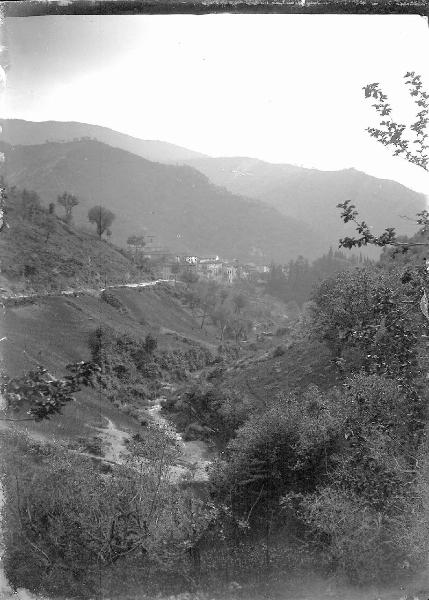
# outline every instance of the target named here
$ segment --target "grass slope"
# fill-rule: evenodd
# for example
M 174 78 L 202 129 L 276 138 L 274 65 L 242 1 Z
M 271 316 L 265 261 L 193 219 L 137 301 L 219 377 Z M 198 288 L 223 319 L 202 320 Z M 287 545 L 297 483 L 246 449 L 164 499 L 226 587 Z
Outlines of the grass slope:
M 85 233 L 67 225 L 57 217 L 48 215 L 45 209 L 36 210 L 31 219 L 23 213 L 19 197 L 14 198 L 10 193 L 7 202 L 9 228 L 4 230 L 0 237 L 1 271 L 2 276 L 1 287 L 18 289 L 64 289 L 68 287 L 77 288 L 81 286 L 102 287 L 106 284 L 138 279 L 143 280 L 148 279 L 148 275 L 137 271 L 131 261 L 113 245 L 89 233 Z M 47 224 L 50 218 L 51 230 L 48 237 Z
M 214 349 L 216 340 L 204 337 L 198 330 L 198 325 L 184 309 L 164 291 L 156 288 L 144 288 L 140 290 L 116 290 L 111 292 L 123 305 L 117 309 L 97 296 L 85 295 L 69 298 L 59 297 L 44 298 L 21 306 L 5 307 L 1 321 L 2 347 L 3 368 L 9 375 L 14 376 L 34 368 L 41 363 L 56 377 L 64 376 L 66 363 L 89 359 L 88 335 L 100 325 L 113 329 L 116 333 L 126 333 L 142 339 L 149 333 L 157 337 L 159 350 L 189 349 L 190 345 L 201 342 L 207 347 Z M 76 397 L 76 402 L 64 408 L 63 414 L 55 417 L 50 421 L 39 423 L 27 422 L 20 425 L 22 429 L 41 439 L 62 440 L 91 436 L 97 433 L 93 428 L 109 419 L 119 428 L 136 433 L 140 428 L 138 422 L 117 409 L 101 395 L 90 388 L 84 388 Z M 163 333 L 163 324 L 169 324 L 169 333 Z

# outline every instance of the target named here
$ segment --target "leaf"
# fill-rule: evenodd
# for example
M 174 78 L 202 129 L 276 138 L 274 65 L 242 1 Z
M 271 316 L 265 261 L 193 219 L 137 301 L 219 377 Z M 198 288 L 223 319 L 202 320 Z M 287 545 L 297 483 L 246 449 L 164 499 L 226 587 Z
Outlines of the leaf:
M 426 318 L 428 321 L 429 319 L 429 313 L 428 308 L 429 308 L 427 295 L 425 290 L 424 292 L 420 302 L 420 308 L 423 314 Z

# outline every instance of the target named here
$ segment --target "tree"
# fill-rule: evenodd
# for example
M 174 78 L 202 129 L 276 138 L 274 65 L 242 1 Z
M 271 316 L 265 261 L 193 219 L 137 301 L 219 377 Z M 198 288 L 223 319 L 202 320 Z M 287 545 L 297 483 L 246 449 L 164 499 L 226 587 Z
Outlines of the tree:
M 391 117 L 392 108 L 388 101 L 387 95 L 382 92 L 378 83 L 371 83 L 364 87 L 365 98 L 375 99 L 373 106 L 381 119 L 379 128 L 373 127 L 367 127 L 368 133 L 380 143 L 393 150 L 393 155 L 405 158 L 408 162 L 428 171 L 429 159 L 429 146 L 426 141 L 428 137 L 427 128 L 429 120 L 429 93 L 424 91 L 420 76 L 412 72 L 407 72 L 404 77 L 411 96 L 418 108 L 415 122 L 408 126 L 394 121 Z M 340 240 L 340 246 L 347 248 L 360 247 L 368 245 L 374 245 L 379 247 L 394 246 L 406 253 L 411 246 L 429 246 L 429 241 L 400 241 L 397 237 L 395 228 L 389 227 L 379 236 L 373 234 L 365 221 L 358 220 L 359 214 L 349 199 L 336 206 L 342 210 L 341 217 L 345 223 L 351 222 L 355 223 L 358 237 L 347 237 Z M 429 226 L 429 213 L 426 209 L 417 214 L 416 222 L 425 233 Z M 408 134 L 408 139 L 404 136 Z
M 60 413 L 63 407 L 74 399 L 72 394 L 80 390 L 80 383 L 89 383 L 90 373 L 97 371 L 97 366 L 82 362 L 75 365 L 67 365 L 72 374 L 60 379 L 56 379 L 51 376 L 46 369 L 40 366 L 36 370 L 28 372 L 20 376 L 12 378 L 6 375 L 2 376 L 0 382 L 0 392 L 6 403 L 6 408 L 16 412 L 26 408 L 28 417 L 23 420 L 39 420 L 49 419 L 52 415 Z M 21 419 L 5 419 L 13 421 Z
M 131 246 L 137 250 L 137 249 L 141 250 L 146 244 L 144 235 L 133 235 L 129 237 L 128 236 L 127 243 L 130 247 Z
M 45 221 L 44 223 L 44 227 L 46 231 L 46 234 L 45 243 L 47 243 L 51 234 L 55 232 L 56 228 L 56 219 L 55 214 L 49 211 Z
M 133 235 L 128 237 L 127 244 L 130 248 L 132 253 L 132 258 L 133 262 L 137 264 L 137 263 L 141 264 L 144 258 L 143 253 L 143 249 L 146 244 L 145 240 L 144 235 Z
M 76 196 L 72 195 L 65 191 L 62 195 L 57 197 L 57 202 L 64 208 L 65 212 L 65 220 L 67 223 L 71 223 L 73 219 L 72 212 L 73 208 L 79 204 L 79 201 Z
M 180 264 L 177 262 L 175 262 L 172 266 L 171 268 L 171 272 L 174 276 L 174 280 L 176 284 L 177 279 L 177 276 L 180 272 Z
M 41 210 L 41 206 L 40 199 L 37 193 L 35 192 L 24 189 L 20 195 L 20 201 L 22 214 L 24 218 L 30 220 L 28 221 L 33 221 L 37 213 Z
M 98 205 L 91 208 L 88 212 L 88 219 L 90 223 L 94 223 L 96 226 L 97 233 L 100 239 L 105 231 L 110 227 L 113 222 L 115 218 L 115 214 L 101 205 Z
M 204 282 L 202 281 L 196 291 L 198 298 L 198 304 L 202 312 L 201 323 L 201 329 L 203 329 L 206 319 L 208 315 L 214 308 L 216 304 L 217 300 L 217 295 L 219 284 L 215 281 Z
M 233 314 L 230 307 L 226 303 L 222 303 L 215 306 L 210 315 L 213 322 L 217 327 L 219 331 L 219 340 L 222 345 L 225 333 L 227 329 L 232 318 Z
M 417 381 L 421 369 L 418 358 L 422 342 L 421 331 L 424 326 L 423 317 L 419 315 L 417 298 L 421 294 L 416 280 L 406 272 L 402 275 L 396 271 L 389 273 L 379 267 L 366 267 L 344 271 L 334 277 L 323 281 L 313 295 L 312 318 L 311 327 L 312 335 L 331 350 L 333 358 L 343 372 L 357 372 L 362 369 L 369 373 L 376 373 L 406 380 Z
M 198 282 L 199 278 L 197 274 L 193 272 L 186 270 L 181 275 L 181 281 L 186 284 L 188 288 L 194 284 Z
M 239 294 L 235 294 L 232 298 L 232 303 L 234 307 L 234 312 L 238 314 L 240 314 L 242 309 L 247 305 L 247 298 L 241 293 L 237 293 Z
M 150 334 L 147 334 L 145 338 L 144 347 L 146 351 L 149 355 L 152 355 L 155 351 L 157 347 L 158 341 L 154 336 L 149 333 Z
M 417 120 L 408 127 L 408 139 L 403 138 L 403 134 L 407 130 L 407 126 L 394 121 L 391 117 L 392 108 L 388 102 L 388 97 L 381 90 L 378 83 L 369 84 L 363 88 L 366 98 L 373 98 L 377 102 L 372 105 L 383 119 L 380 123 L 380 128 L 367 127 L 369 134 L 385 146 L 394 148 L 393 156 L 402 156 L 409 162 L 418 166 L 428 171 L 429 156 L 428 154 L 429 146 L 426 142 L 428 135 L 426 131 L 429 112 L 429 93 L 424 92 L 420 74 L 416 76 L 415 72 L 407 72 L 404 77 L 405 83 L 409 88 L 409 92 L 418 108 Z M 415 148 L 410 150 L 410 144 L 414 144 Z
M 237 356 L 238 356 L 240 349 L 240 342 L 246 338 L 252 327 L 252 323 L 249 319 L 241 316 L 236 310 L 230 319 L 228 326 L 235 340 L 235 345 Z

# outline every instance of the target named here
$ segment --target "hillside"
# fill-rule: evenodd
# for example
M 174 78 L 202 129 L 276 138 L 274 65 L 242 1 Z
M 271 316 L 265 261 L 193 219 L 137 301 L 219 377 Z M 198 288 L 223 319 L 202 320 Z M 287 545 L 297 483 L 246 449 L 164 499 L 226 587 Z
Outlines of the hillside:
M 128 335 L 141 340 L 149 333 L 157 338 L 159 352 L 183 352 L 204 347 L 214 352 L 216 343 L 209 333 L 203 334 L 197 323 L 169 293 L 160 286 L 135 290 L 110 290 L 109 295 L 118 301 L 116 307 L 94 294 L 84 294 L 68 298 L 56 296 L 38 299 L 26 304 L 4 307 L 1 321 L 2 335 L 2 359 L 5 371 L 11 376 L 16 376 L 42 365 L 55 377 L 64 377 L 66 364 L 90 359 L 89 336 L 100 325 L 120 335 Z M 49 421 L 20 423 L 19 427 L 37 439 L 63 441 L 88 437 L 99 424 L 108 419 L 124 432 L 135 432 L 140 430 L 140 425 L 135 413 L 108 400 L 96 390 L 86 386 L 76 397 L 76 402 L 66 406 L 61 414 Z M 142 402 L 142 411 L 149 403 Z
M 71 142 L 81 138 L 90 138 L 116 148 L 124 150 L 151 161 L 167 164 L 187 164 L 204 174 L 212 184 L 225 188 L 233 194 L 259 200 L 268 205 L 277 209 L 284 215 L 304 223 L 311 229 L 313 238 L 306 249 L 297 246 L 296 256 L 300 253 L 311 257 L 318 253 L 314 248 L 319 247 L 324 250 L 331 245 L 336 246 L 339 238 L 353 231 L 341 222 L 336 204 L 348 199 L 356 203 L 365 219 L 377 230 L 390 226 L 396 227 L 400 233 L 409 235 L 414 233 L 415 229 L 409 220 L 403 219 L 402 215 L 413 216 L 426 206 L 425 197 L 395 182 L 378 179 L 353 169 L 327 172 L 284 164 L 272 164 L 256 159 L 244 157 L 212 158 L 196 152 L 164 142 L 138 139 L 100 126 L 74 122 L 32 122 L 5 118 L 1 122 L 3 127 L 2 138 L 7 144 L 28 146 L 54 142 Z M 181 232 L 176 232 L 173 236 L 177 240 Z M 389 223 L 384 219 L 389 214 Z M 218 252 L 216 247 L 209 251 Z
M 244 198 L 212 185 L 205 176 L 191 167 L 166 165 L 151 162 L 130 153 L 93 141 L 79 141 L 67 143 L 50 143 L 37 146 L 1 146 L 6 153 L 5 173 L 8 184 L 35 190 L 46 205 L 66 190 L 78 196 L 81 202 L 74 212 L 76 223 L 87 223 L 87 211 L 91 206 L 102 204 L 117 215 L 112 227 L 112 241 L 123 245 L 131 234 L 140 233 L 145 228 L 157 236 L 159 243 L 173 251 L 205 254 L 214 253 L 230 258 L 249 259 L 264 261 L 286 261 L 301 254 L 311 257 L 318 255 L 328 246 L 324 233 L 316 235 L 311 227 L 292 218 L 283 216 L 275 209 L 257 201 Z
M 77 229 L 64 223 L 57 215 L 49 213 L 34 193 L 8 189 L 7 218 L 9 227 L 3 231 L 0 237 L 1 269 L 0 286 L 8 291 L 51 291 L 85 287 L 100 288 L 110 284 L 151 279 L 149 273 L 137 268 L 126 254 L 112 244 L 104 240 L 99 240 L 97 236 Z
M 412 217 L 427 206 L 423 195 L 415 192 L 394 181 L 382 180 L 353 169 L 334 171 L 321 171 L 288 165 L 266 163 L 255 159 L 237 157 L 235 158 L 205 158 L 187 161 L 207 176 L 213 183 L 224 187 L 234 193 L 256 198 L 278 209 L 282 214 L 303 221 L 316 230 L 319 235 L 329 231 L 331 244 L 335 245 L 340 237 L 344 237 L 346 228 L 339 218 L 339 212 L 335 205 L 348 199 L 356 204 L 363 218 L 374 227 L 375 231 L 382 230 L 388 226 L 396 227 L 402 234 L 411 234 L 415 232 L 415 226 L 401 216 L 406 215 Z
M 48 142 L 57 142 L 72 141 L 82 138 L 90 138 L 137 155 L 152 161 L 158 162 L 175 163 L 204 157 L 203 154 L 169 143 L 153 140 L 143 140 L 100 126 L 76 122 L 60 122 L 54 121 L 34 122 L 17 119 L 2 119 L 0 123 L 3 129 L 1 136 L 2 140 L 12 145 L 36 145 Z

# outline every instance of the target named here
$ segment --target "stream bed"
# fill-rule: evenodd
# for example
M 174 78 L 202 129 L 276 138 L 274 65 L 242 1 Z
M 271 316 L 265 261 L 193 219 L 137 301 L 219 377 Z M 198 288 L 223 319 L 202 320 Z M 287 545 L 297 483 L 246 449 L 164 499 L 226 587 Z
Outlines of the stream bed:
M 172 475 L 173 479 L 178 480 L 185 477 L 197 482 L 208 481 L 207 467 L 211 462 L 212 452 L 209 447 L 205 442 L 200 440 L 184 441 L 182 435 L 175 430 L 173 425 L 162 415 L 162 404 L 165 399 L 163 396 L 155 399 L 154 403 L 147 411 L 154 423 L 168 430 L 173 435 L 177 442 L 181 451 L 180 463 L 173 467 Z

